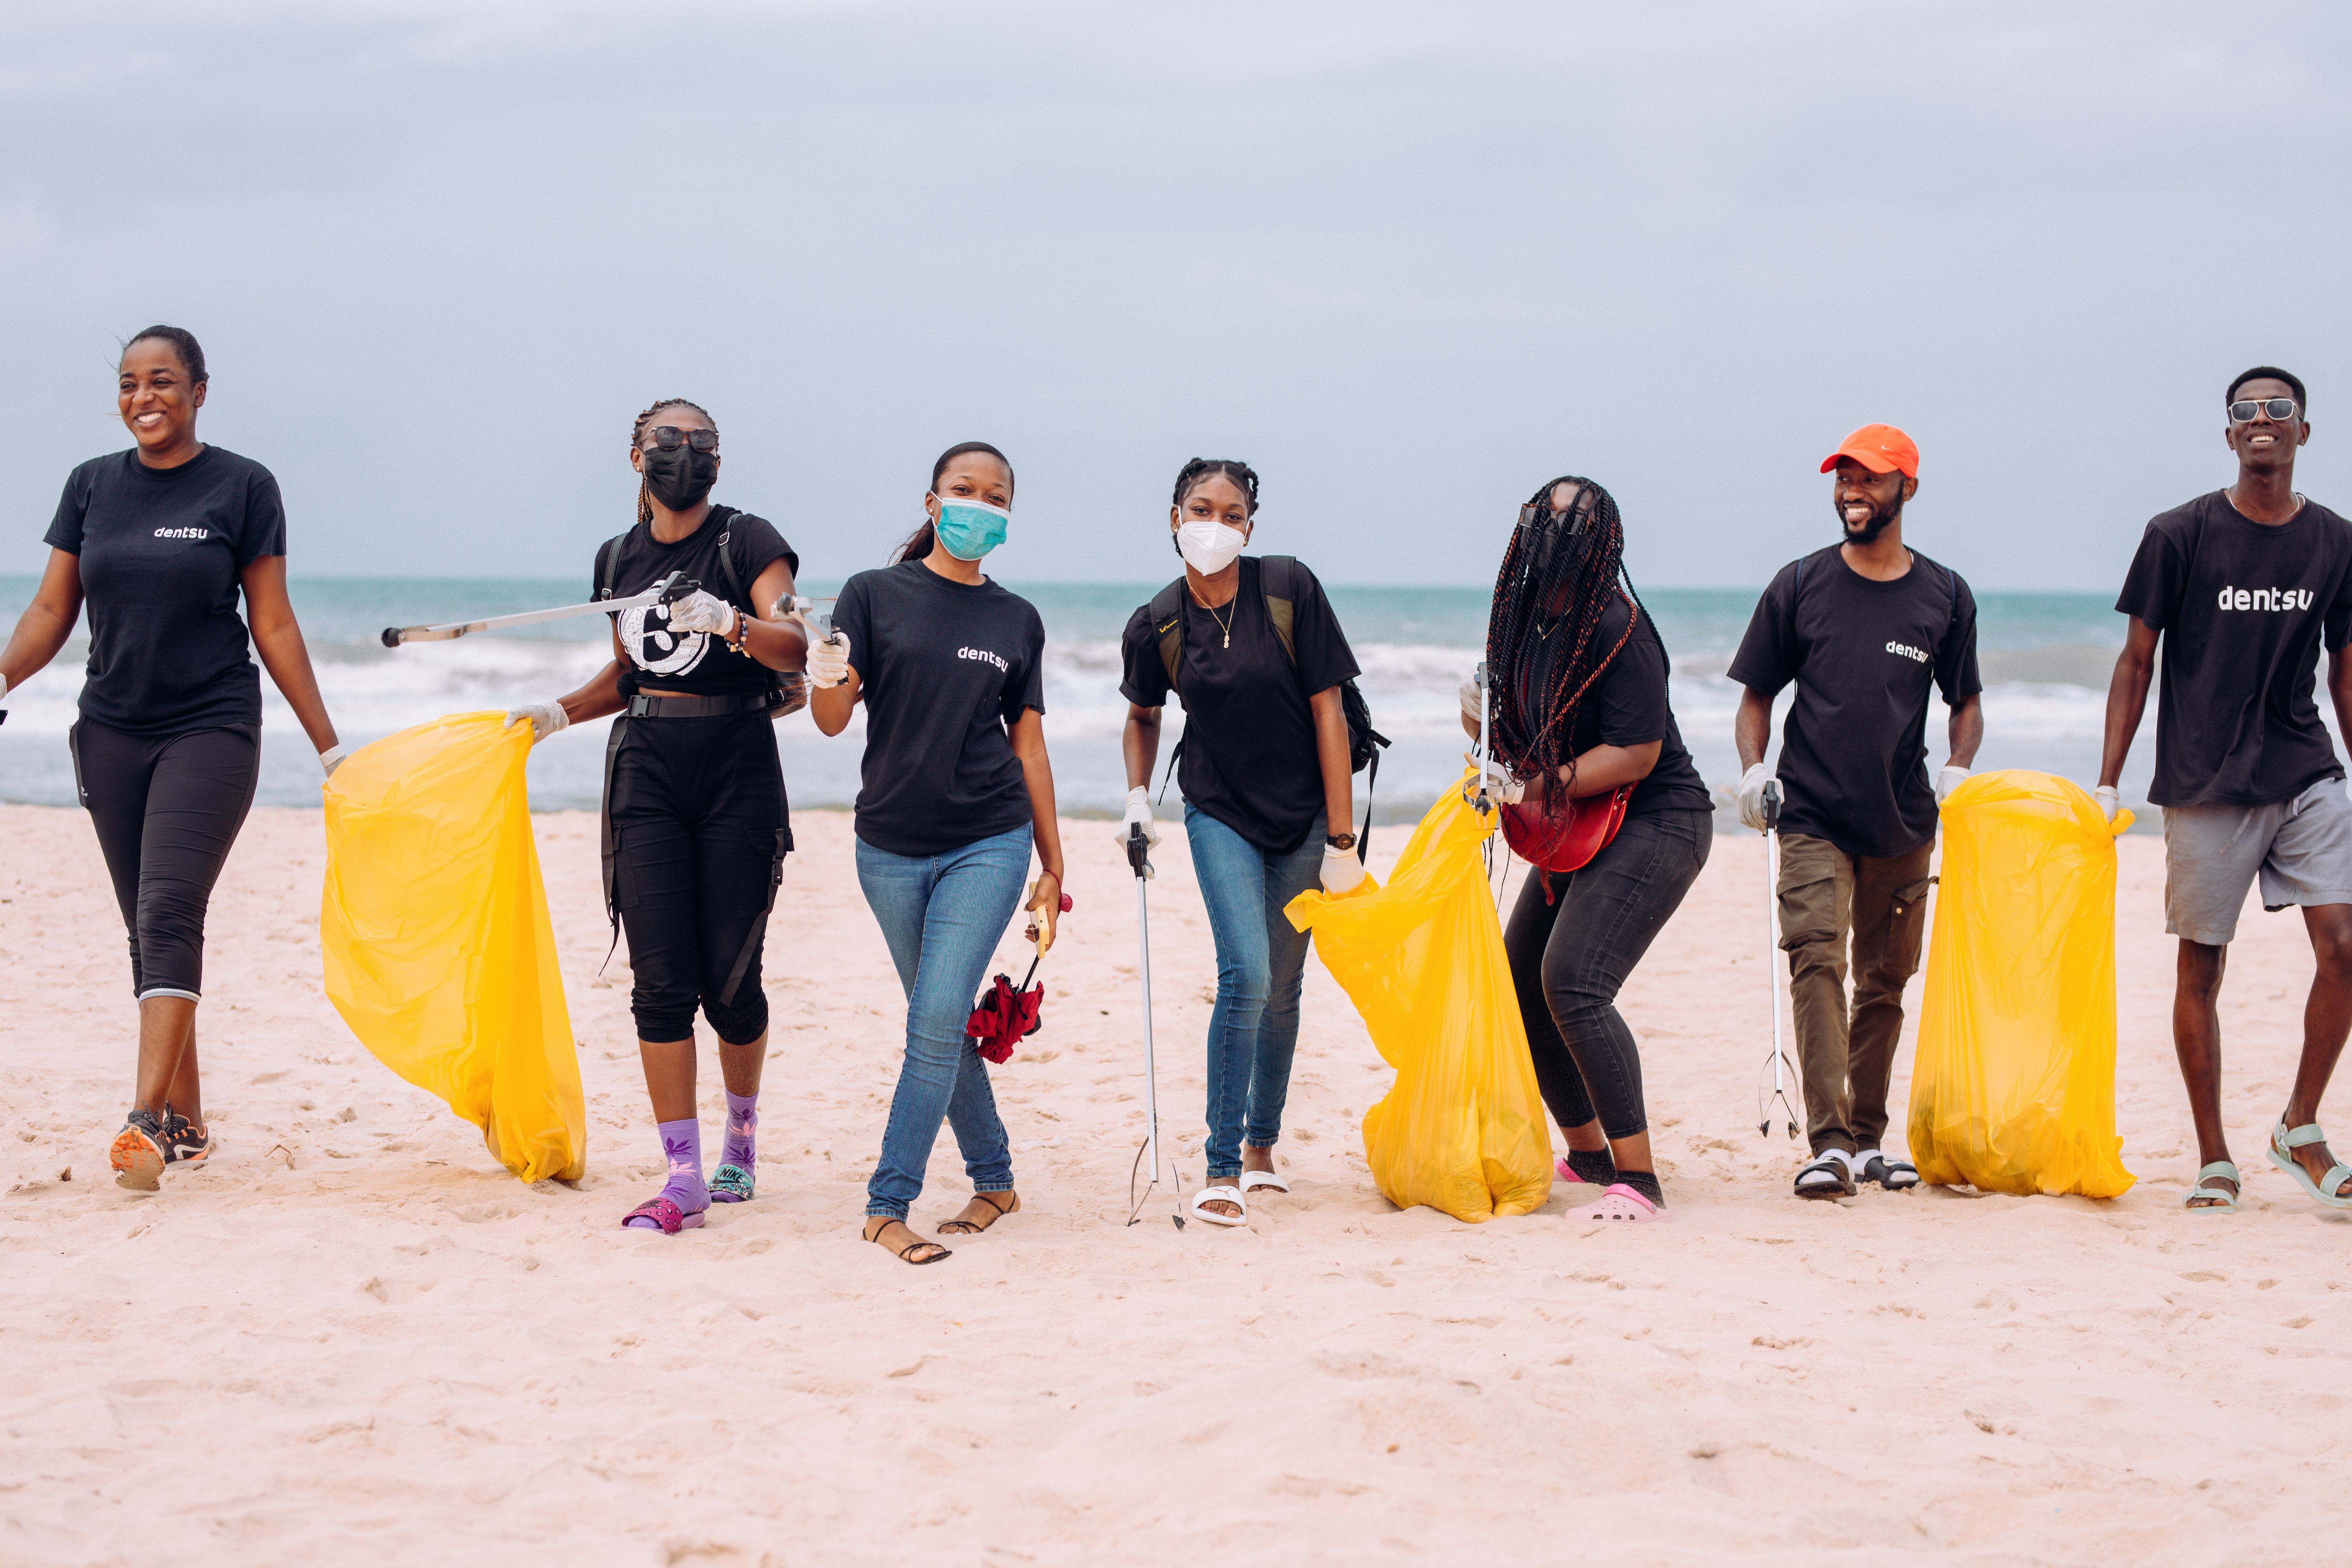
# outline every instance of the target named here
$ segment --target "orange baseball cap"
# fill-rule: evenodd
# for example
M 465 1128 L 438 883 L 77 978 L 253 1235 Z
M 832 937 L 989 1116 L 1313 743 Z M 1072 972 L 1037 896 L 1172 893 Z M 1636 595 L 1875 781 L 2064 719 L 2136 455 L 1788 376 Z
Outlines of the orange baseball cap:
M 1899 470 L 1907 478 L 1917 479 L 1918 453 L 1915 443 L 1903 430 L 1890 425 L 1871 424 L 1853 431 L 1835 452 L 1822 461 L 1820 472 L 1831 473 L 1842 459 L 1852 459 L 1875 474 Z

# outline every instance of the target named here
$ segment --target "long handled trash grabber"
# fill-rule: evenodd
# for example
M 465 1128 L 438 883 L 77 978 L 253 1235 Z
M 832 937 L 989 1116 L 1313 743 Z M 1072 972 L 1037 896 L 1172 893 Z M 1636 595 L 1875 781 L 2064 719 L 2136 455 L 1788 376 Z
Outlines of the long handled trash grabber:
M 1779 950 L 1777 918 L 1777 835 L 1782 795 L 1777 780 L 1768 780 L 1763 787 L 1764 836 L 1767 853 L 1766 902 L 1768 947 L 1765 973 L 1771 1021 L 1770 1097 L 1763 1099 L 1759 1134 L 1769 1136 L 1776 1103 L 1791 1141 L 1798 1136 L 1798 1117 L 1786 1091 L 1786 1077 L 1795 1076 L 1782 1047 L 1778 973 Z
M 389 649 L 412 642 L 450 640 L 473 633 L 601 614 L 607 615 L 677 601 L 698 588 L 699 583 L 685 579 L 682 572 L 674 572 L 646 592 L 631 596 L 496 616 L 467 622 L 386 628 L 381 634 L 382 644 Z
M 1131 825 L 1125 850 L 1136 879 L 1142 1004 L 1147 1132 L 1130 1177 L 1131 1211 L 1127 1225 L 1137 1224 L 1144 1203 L 1149 1201 L 1161 1173 L 1156 1100 L 1156 1074 L 1153 1042 L 1146 884 L 1155 873 L 1149 858 L 1150 843 L 1140 824 Z M 1151 1171 L 1139 1195 L 1136 1185 L 1141 1167 L 1148 1163 Z M 1180 1231 L 1185 1224 L 1179 1195 L 1180 1208 L 1171 1218 Z M 1181 1177 L 1176 1177 L 1171 1185 L 1181 1189 Z

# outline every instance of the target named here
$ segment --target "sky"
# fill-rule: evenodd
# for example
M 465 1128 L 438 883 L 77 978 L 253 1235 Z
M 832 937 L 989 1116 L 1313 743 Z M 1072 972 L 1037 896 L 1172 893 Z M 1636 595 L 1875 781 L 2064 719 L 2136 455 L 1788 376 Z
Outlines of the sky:
M 2296 369 L 2319 401 L 2300 487 L 2352 512 L 2336 408 L 2352 330 L 2339 265 L 2352 234 L 2352 22 L 2327 5 L 2129 3 L 1434 4 L 591 3 L 48 0 L 0 12 L 0 410 L 15 456 L 0 471 L 0 573 L 34 572 L 66 472 L 129 441 L 110 401 L 121 340 L 158 320 L 196 331 L 214 374 L 201 434 L 269 466 L 287 494 L 295 574 L 575 575 L 634 512 L 626 430 L 653 398 L 688 395 L 716 416 L 725 465 L 717 498 L 774 519 L 819 579 L 877 564 L 917 521 L 933 456 L 964 438 L 1003 447 L 1019 473 L 1008 580 L 1143 582 L 1170 574 L 1168 487 L 1191 456 L 1244 458 L 1265 482 L 1256 550 L 1292 552 L 1339 584 L 1486 583 L 1521 500 L 1556 473 L 1590 475 L 1619 498 L 1637 584 L 1746 587 L 1835 534 L 1821 459 L 1862 422 L 1902 424 L 1924 454 L 1907 537 L 1987 590 L 2113 590 L 2149 515 L 2231 479 L 2221 405 L 2227 380 L 2257 362 Z

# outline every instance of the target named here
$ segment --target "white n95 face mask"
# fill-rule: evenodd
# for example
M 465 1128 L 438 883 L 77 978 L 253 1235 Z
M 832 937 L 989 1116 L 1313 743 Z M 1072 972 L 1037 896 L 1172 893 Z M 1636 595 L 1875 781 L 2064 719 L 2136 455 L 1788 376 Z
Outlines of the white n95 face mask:
M 1243 531 L 1213 520 L 1185 521 L 1177 531 L 1178 549 L 1186 563 L 1203 575 L 1213 575 L 1237 559 L 1247 541 Z

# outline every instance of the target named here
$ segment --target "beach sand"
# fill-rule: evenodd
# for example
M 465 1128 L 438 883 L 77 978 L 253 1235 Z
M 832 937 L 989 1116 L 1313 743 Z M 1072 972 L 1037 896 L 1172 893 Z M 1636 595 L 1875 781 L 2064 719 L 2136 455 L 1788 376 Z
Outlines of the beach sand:
M 1628 991 L 1674 1224 L 1598 1231 L 1564 1223 L 1565 1188 L 1538 1215 L 1477 1226 L 1386 1205 L 1367 1180 L 1357 1122 L 1388 1078 L 1345 999 L 1313 962 L 1282 1161 L 1297 1191 L 1258 1204 L 1247 1231 L 1122 1223 L 1141 1111 L 1132 885 L 1101 821 L 1066 823 L 1076 909 L 1045 968 L 1047 1027 L 996 1074 L 1025 1211 L 921 1270 L 856 1239 L 864 1191 L 900 1051 L 900 994 L 853 875 L 847 817 L 804 813 L 768 942 L 773 1024 L 757 1199 L 675 1239 L 615 1228 L 660 1178 L 618 960 L 606 973 L 593 816 L 537 819 L 590 1105 L 589 1175 L 577 1188 L 520 1185 L 488 1160 L 475 1131 L 359 1048 L 320 992 L 316 917 L 323 852 L 318 812 L 257 810 L 215 894 L 200 1044 L 220 1153 L 148 1196 L 117 1189 L 104 1156 L 126 1100 L 134 1039 L 122 934 L 89 827 L 79 811 L 0 807 L 0 1564 L 559 1563 L 573 1564 L 1683 1563 L 2210 1563 L 2345 1550 L 2352 1215 L 2322 1213 L 2261 1159 L 2291 1074 L 2310 958 L 2295 917 L 2248 914 L 2226 990 L 2227 1109 L 2251 1196 L 2235 1218 L 2187 1217 L 2178 1204 L 2197 1163 L 2168 1034 L 2172 944 L 2162 935 L 2160 844 L 2122 842 L 2120 1131 L 2139 1186 L 2114 1203 L 1926 1191 L 1810 1205 L 1789 1197 L 1792 1149 L 1758 1137 L 1755 1084 L 1764 1051 L 1759 844 L 1728 837 Z M 1163 1119 L 1196 1183 L 1212 945 L 1178 831 L 1151 888 Z M 944 1136 L 917 1221 L 952 1215 L 967 1188 Z M 716 1146 L 719 1082 L 705 1054 L 706 1148 Z M 1380 832 L 1376 869 L 1406 836 Z

